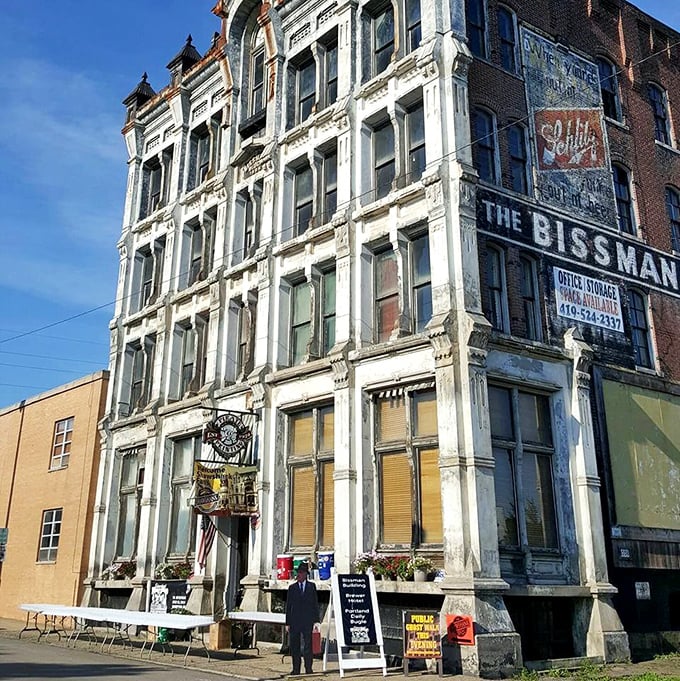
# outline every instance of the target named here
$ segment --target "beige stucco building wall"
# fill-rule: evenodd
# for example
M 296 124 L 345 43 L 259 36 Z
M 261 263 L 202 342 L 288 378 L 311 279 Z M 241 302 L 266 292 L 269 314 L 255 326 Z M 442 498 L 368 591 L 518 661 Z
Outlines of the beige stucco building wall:
M 107 371 L 100 371 L 11 406 L 0 411 L 0 527 L 7 527 L 9 531 L 5 562 L 0 563 L 0 617 L 22 618 L 18 606 L 25 602 L 40 602 L 71 605 L 78 604 L 87 567 L 87 558 L 100 449 L 98 422 L 103 414 L 109 375 Z M 55 560 L 38 561 L 44 510 L 62 509 L 62 518 Z M 72 441 L 67 465 L 56 468 L 51 464 L 56 423 L 73 417 Z

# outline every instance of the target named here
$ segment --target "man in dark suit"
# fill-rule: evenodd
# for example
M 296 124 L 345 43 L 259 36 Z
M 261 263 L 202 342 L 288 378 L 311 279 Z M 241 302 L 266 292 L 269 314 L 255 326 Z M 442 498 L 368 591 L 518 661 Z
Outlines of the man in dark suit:
M 308 581 L 308 567 L 306 563 L 301 563 L 297 570 L 297 577 L 295 582 L 289 586 L 287 595 L 286 608 L 286 627 L 289 634 L 289 643 L 293 666 L 292 675 L 300 675 L 301 656 L 304 660 L 306 673 L 311 675 L 313 658 L 312 647 L 312 632 L 316 623 L 320 622 L 317 592 L 314 582 Z M 302 656 L 301 653 L 301 638 L 302 640 Z

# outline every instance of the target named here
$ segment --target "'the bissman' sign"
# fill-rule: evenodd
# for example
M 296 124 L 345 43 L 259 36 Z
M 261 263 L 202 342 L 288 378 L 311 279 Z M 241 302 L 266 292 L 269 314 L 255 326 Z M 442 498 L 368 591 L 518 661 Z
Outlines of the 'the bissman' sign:
M 477 227 L 482 232 L 499 236 L 509 241 L 515 242 L 565 263 L 567 270 L 571 264 L 591 269 L 598 278 L 607 275 L 659 290 L 680 298 L 680 259 L 667 253 L 646 246 L 635 240 L 613 232 L 570 220 L 551 212 L 480 187 L 477 191 Z

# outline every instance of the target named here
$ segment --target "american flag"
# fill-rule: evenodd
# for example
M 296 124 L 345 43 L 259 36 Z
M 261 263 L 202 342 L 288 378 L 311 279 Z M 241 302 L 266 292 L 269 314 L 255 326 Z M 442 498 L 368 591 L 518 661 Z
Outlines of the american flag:
M 205 514 L 201 514 L 201 528 L 200 539 L 197 556 L 197 561 L 202 570 L 205 566 L 207 558 L 214 541 L 217 530 L 216 526 L 209 515 Z

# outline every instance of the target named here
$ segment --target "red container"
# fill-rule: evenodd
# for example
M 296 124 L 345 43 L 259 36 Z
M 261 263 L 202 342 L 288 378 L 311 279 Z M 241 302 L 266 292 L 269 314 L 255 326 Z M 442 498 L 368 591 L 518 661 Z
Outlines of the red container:
M 277 557 L 277 580 L 286 580 L 291 578 L 293 571 L 293 556 L 288 554 L 279 554 Z

